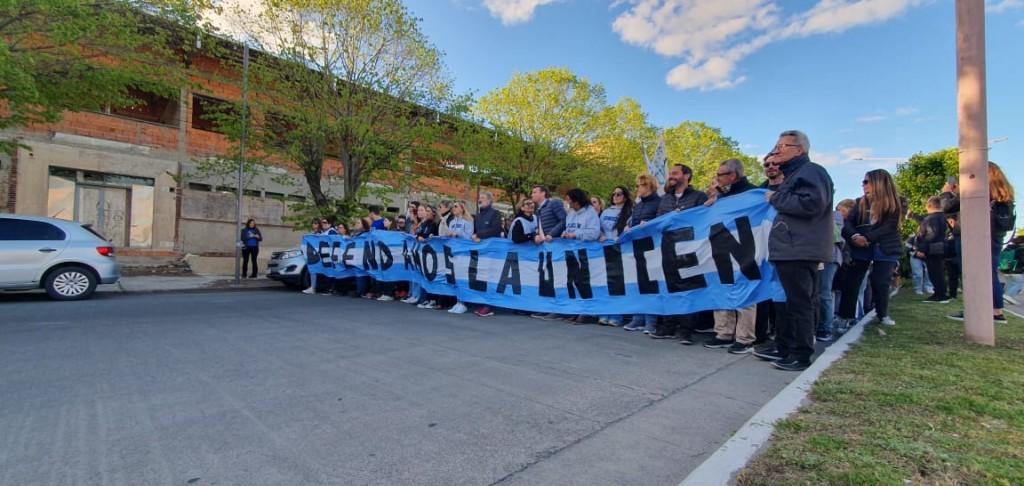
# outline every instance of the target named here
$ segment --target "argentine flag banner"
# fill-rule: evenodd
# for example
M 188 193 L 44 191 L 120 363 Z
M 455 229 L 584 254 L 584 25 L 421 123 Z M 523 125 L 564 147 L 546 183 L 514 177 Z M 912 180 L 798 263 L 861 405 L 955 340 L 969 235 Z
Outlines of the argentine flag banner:
M 307 234 L 303 239 L 309 272 L 336 278 L 370 276 L 380 281 L 411 281 L 420 283 L 428 293 L 457 296 L 459 301 L 528 311 L 586 315 L 637 314 L 677 315 L 705 310 L 742 308 L 779 295 L 773 267 L 768 261 L 768 237 L 776 210 L 765 203 L 764 190 L 754 190 L 717 201 L 714 205 L 670 213 L 628 230 L 615 241 L 581 243 L 563 238 L 538 245 L 531 242 L 519 244 L 498 237 L 477 243 L 465 239 L 433 238 L 421 243 L 403 232 L 373 231 L 354 238 Z

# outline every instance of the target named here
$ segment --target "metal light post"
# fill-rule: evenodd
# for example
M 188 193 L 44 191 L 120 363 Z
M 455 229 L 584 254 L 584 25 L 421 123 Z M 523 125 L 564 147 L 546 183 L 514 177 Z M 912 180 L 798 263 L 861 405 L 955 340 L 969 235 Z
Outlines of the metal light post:
M 240 285 L 241 270 L 240 266 L 241 262 L 241 251 L 244 244 L 241 228 L 242 222 L 243 188 L 243 175 L 245 160 L 245 150 L 247 119 L 247 83 L 249 59 L 249 45 L 243 44 L 243 68 L 241 121 L 240 154 L 237 181 L 237 190 L 236 194 L 237 202 L 236 223 L 235 232 L 237 236 L 235 252 L 235 284 Z

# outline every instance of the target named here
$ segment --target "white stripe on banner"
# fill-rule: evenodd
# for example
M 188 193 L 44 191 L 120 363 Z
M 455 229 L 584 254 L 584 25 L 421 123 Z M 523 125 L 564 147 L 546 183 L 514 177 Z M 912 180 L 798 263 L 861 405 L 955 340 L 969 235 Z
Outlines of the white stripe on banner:
M 309 271 L 335 278 L 370 276 L 382 281 L 417 281 L 433 294 L 458 296 L 458 300 L 524 310 L 593 315 L 642 313 L 668 315 L 715 309 L 738 309 L 780 295 L 773 268 L 768 262 L 768 238 L 775 210 L 764 202 L 764 190 L 757 190 L 720 200 L 712 206 L 671 213 L 630 230 L 617 241 L 600 243 L 559 240 L 538 245 L 532 243 L 516 244 L 504 239 L 490 239 L 477 244 L 465 239 L 433 238 L 423 244 L 401 232 L 374 231 L 352 239 L 338 236 L 305 235 L 303 239 Z

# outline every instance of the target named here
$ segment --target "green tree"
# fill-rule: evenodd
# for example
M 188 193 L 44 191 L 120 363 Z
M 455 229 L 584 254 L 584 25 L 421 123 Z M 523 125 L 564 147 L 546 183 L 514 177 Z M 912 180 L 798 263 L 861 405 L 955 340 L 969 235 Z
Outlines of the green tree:
M 607 199 L 613 188 L 618 185 L 629 187 L 636 176 L 646 170 L 644 159 L 644 149 L 650 151 L 657 145 L 657 136 L 656 129 L 650 125 L 638 102 L 630 98 L 622 98 L 616 104 L 607 107 L 599 113 L 594 124 L 594 140 L 586 147 L 578 151 L 578 155 L 587 162 L 579 165 L 573 176 L 580 186 Z
M 229 29 L 245 32 L 245 39 L 259 51 L 252 58 L 250 70 L 251 91 L 258 94 L 250 100 L 258 130 L 252 130 L 254 148 L 274 156 L 270 159 L 299 169 L 308 185 L 316 212 L 347 217 L 358 208 L 358 198 L 370 179 L 400 172 L 415 159 L 432 158 L 437 140 L 450 129 L 450 124 L 442 122 L 449 113 L 460 113 L 465 101 L 453 94 L 441 52 L 429 43 L 419 27 L 420 19 L 412 15 L 400 0 L 258 0 L 255 5 L 234 12 L 240 23 Z M 330 194 L 321 182 L 330 175 L 343 180 L 343 194 Z M 325 161 L 336 158 L 340 166 L 334 170 Z
M 676 126 L 665 130 L 666 152 L 669 164 L 684 163 L 693 169 L 694 173 L 690 183 L 697 189 L 704 190 L 710 185 L 711 179 L 717 172 L 718 165 L 725 160 L 736 158 L 743 161 L 746 174 L 752 183 L 758 183 L 764 179 L 762 169 L 757 158 L 743 154 L 740 150 L 738 142 L 722 134 L 720 129 L 709 126 L 703 122 L 685 121 Z
M 925 206 L 928 198 L 937 194 L 945 183 L 948 176 L 956 176 L 959 171 L 958 152 L 956 148 L 949 148 L 927 153 L 919 153 L 913 156 L 905 162 L 899 164 L 893 177 L 899 193 L 907 199 L 909 210 L 918 214 L 925 214 Z M 908 217 L 903 228 L 904 236 L 908 236 L 917 228 L 917 223 Z
M 208 6 L 206 2 L 183 0 L 81 2 L 74 0 L 0 0 L 0 106 L 0 130 L 33 124 L 58 122 L 65 111 L 101 110 L 106 107 L 132 106 L 138 102 L 129 93 L 134 88 L 174 97 L 186 83 L 186 64 L 201 22 L 198 12 Z M 10 141 L 0 140 L 0 152 L 10 153 L 17 146 Z
M 595 127 L 599 114 L 606 108 L 604 87 L 576 75 L 566 68 L 549 68 L 529 73 L 515 73 L 507 85 L 490 91 L 478 100 L 472 111 L 479 119 L 494 129 L 495 133 L 491 135 L 497 143 L 495 157 L 490 160 L 481 160 L 481 168 L 495 177 L 496 184 L 508 193 L 508 198 L 512 200 L 529 193 L 533 184 L 546 184 L 554 190 L 575 184 L 570 175 L 586 158 L 580 155 L 595 138 Z

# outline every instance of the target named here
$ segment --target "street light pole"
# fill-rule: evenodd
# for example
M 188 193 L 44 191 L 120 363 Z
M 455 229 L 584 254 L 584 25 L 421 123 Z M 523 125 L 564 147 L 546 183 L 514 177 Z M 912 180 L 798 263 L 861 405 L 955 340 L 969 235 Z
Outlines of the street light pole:
M 243 176 L 246 152 L 245 151 L 247 116 L 247 83 L 249 59 L 249 46 L 243 43 L 243 69 L 242 92 L 241 125 L 240 148 L 240 154 L 237 179 L 237 190 L 236 195 L 237 203 L 236 222 L 235 233 L 237 236 L 235 252 L 235 284 L 240 286 L 241 270 L 240 266 L 241 260 L 241 251 L 244 244 L 241 228 L 242 224 L 243 184 Z
M 962 258 L 965 334 L 968 341 L 991 346 L 995 344 L 993 309 L 992 245 L 991 241 L 989 190 L 987 162 L 988 149 L 987 132 L 984 0 L 956 0 L 955 5 L 956 21 L 957 71 L 957 101 L 959 128 L 959 158 L 960 218 L 963 254 Z

